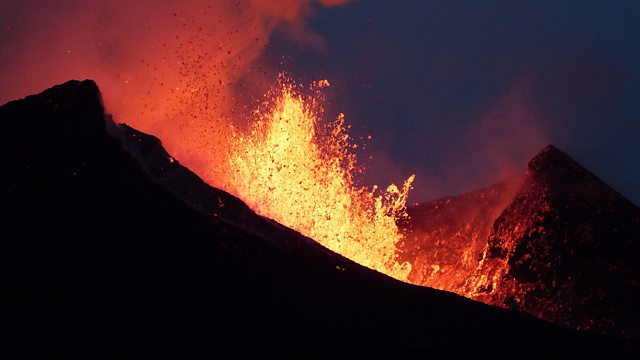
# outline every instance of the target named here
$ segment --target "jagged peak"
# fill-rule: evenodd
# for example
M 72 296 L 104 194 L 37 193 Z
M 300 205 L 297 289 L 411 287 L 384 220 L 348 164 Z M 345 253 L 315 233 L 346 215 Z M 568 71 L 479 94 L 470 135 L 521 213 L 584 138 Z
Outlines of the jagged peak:
M 83 80 L 71 80 L 61 84 L 52 87 L 39 94 L 32 96 L 49 96 L 54 98 L 63 97 L 67 102 L 74 103 L 90 100 L 95 105 L 99 105 L 102 109 L 103 105 L 102 95 L 99 88 L 95 81 L 88 79 Z
M 553 145 L 548 145 L 539 152 L 529 161 L 528 166 L 530 170 L 540 171 L 551 165 L 563 164 L 570 163 L 576 163 L 570 156 Z
M 103 102 L 101 93 L 97 84 L 92 80 L 86 79 L 84 80 L 71 80 L 54 86 L 36 94 L 27 96 L 22 99 L 16 99 L 1 106 L 4 107 L 13 107 L 28 104 L 21 100 L 32 101 L 37 101 L 43 98 L 48 98 L 49 102 L 43 102 L 48 105 L 58 106 L 63 104 L 67 107 L 75 106 L 79 103 L 84 102 L 89 105 L 99 107 L 102 112 L 103 106 Z M 65 101 L 57 102 L 58 99 Z
M 595 176 L 570 156 L 553 145 L 548 145 L 543 149 L 530 160 L 528 164 L 528 176 L 538 177 L 542 176 L 546 177 L 551 176 L 558 176 L 567 177 L 582 176 L 595 177 Z
M 0 107 L 0 116 L 6 120 L 4 126 L 20 126 L 26 129 L 47 128 L 51 135 L 64 133 L 65 137 L 74 136 L 84 137 L 88 141 L 92 141 L 93 136 L 103 136 L 106 132 L 106 125 L 104 119 L 104 107 L 101 93 L 97 84 L 92 80 L 71 80 L 45 90 L 40 93 L 6 103 Z M 26 108 L 34 116 L 26 117 L 16 117 L 11 114 L 24 112 Z

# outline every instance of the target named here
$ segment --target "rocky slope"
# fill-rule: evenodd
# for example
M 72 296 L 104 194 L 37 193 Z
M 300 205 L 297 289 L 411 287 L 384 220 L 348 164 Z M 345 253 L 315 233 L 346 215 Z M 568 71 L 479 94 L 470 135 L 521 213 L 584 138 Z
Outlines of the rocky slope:
M 640 252 L 640 209 L 558 149 L 549 146 L 530 161 L 525 181 L 513 201 L 494 223 L 481 264 L 467 282 L 467 291 L 472 297 L 489 303 L 525 311 L 539 317 L 575 328 L 590 329 L 627 336 L 640 337 L 640 263 L 637 259 Z
M 640 209 L 558 149 L 549 145 L 530 161 L 524 177 L 461 196 L 444 199 L 411 209 L 414 218 L 404 226 L 409 234 L 403 245 L 403 256 L 413 263 L 417 282 L 449 290 L 486 303 L 519 310 L 571 328 L 596 330 L 600 332 L 628 337 L 640 338 L 640 263 L 636 260 L 640 247 Z

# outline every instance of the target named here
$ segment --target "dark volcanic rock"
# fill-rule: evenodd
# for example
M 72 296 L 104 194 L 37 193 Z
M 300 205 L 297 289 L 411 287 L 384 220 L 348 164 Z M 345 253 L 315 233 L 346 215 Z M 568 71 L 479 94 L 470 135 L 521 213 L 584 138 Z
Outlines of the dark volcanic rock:
M 550 145 L 530 161 L 525 180 L 514 200 L 495 222 L 488 240 L 485 256 L 477 270 L 469 280 L 465 292 L 472 297 L 488 303 L 520 310 L 572 328 L 589 329 L 625 336 L 640 337 L 640 263 L 637 258 L 640 253 L 640 209 L 558 149 Z
M 254 214 L 229 194 L 198 185 L 211 198 L 229 206 L 199 204 L 181 189 L 166 190 L 172 174 L 166 173 L 166 180 L 147 167 L 149 173 L 107 132 L 98 88 L 92 81 L 71 81 L 34 96 L 0 106 L 3 163 L 2 240 L 0 244 L 1 324 L 4 333 L 0 345 L 3 358 L 24 357 L 216 357 L 232 351 L 234 358 L 253 353 L 329 357 L 346 354 L 383 356 L 419 355 L 431 357 L 490 356 L 494 358 L 521 357 L 638 355 L 636 345 L 621 340 L 567 331 L 519 313 L 483 305 L 452 294 L 404 284 L 350 262 L 303 237 Z M 494 349 L 495 339 L 500 339 L 500 352 Z

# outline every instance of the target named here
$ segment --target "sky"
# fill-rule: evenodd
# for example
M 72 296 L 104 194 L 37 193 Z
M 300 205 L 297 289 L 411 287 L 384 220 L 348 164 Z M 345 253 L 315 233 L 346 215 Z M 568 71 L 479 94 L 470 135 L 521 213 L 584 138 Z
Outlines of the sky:
M 219 89 L 220 97 L 238 95 L 237 86 L 262 91 L 283 68 L 298 83 L 327 78 L 332 85 L 327 89 L 326 116 L 344 113 L 355 137 L 373 136 L 361 158 L 368 161 L 365 183 L 400 182 L 413 173 L 417 175 L 411 200 L 417 202 L 469 191 L 525 170 L 527 161 L 548 144 L 555 144 L 635 203 L 640 205 L 640 20 L 640 2 L 552 1 L 358 1 L 246 0 L 231 2 L 138 1 L 133 5 L 121 0 L 88 2 L 69 0 L 56 2 L 3 0 L 0 4 L 0 48 L 0 102 L 18 98 L 72 78 L 95 78 L 103 91 L 108 109 L 126 120 L 135 116 L 120 105 L 140 99 L 136 109 L 149 103 L 140 94 L 162 95 L 159 85 L 176 80 L 165 72 L 185 70 L 167 67 L 163 75 L 150 71 L 158 64 L 201 54 L 184 49 L 184 28 L 212 30 L 215 39 L 189 38 L 188 45 L 200 41 L 215 43 L 220 53 L 206 66 L 236 90 Z M 175 123 L 153 124 L 141 118 L 132 125 L 160 136 Z M 201 10 L 211 3 L 215 4 L 207 14 Z M 162 50 L 171 45 L 183 52 Z M 156 88 L 147 89 L 152 81 Z
M 562 1 L 371 1 L 355 1 L 344 6 L 318 10 L 309 25 L 326 40 L 324 50 L 301 49 L 290 42 L 274 40 L 264 55 L 274 59 L 284 55 L 290 73 L 311 77 L 327 76 L 332 82 L 328 108 L 334 112 L 343 111 L 356 131 L 373 134 L 374 142 L 368 147 L 376 159 L 369 166 L 370 181 L 383 183 L 391 178 L 396 182 L 411 171 L 417 174 L 414 199 L 421 200 L 460 193 L 495 182 L 509 174 L 524 171 L 528 160 L 547 144 L 556 145 L 634 202 L 640 205 L 640 20 L 640 2 Z

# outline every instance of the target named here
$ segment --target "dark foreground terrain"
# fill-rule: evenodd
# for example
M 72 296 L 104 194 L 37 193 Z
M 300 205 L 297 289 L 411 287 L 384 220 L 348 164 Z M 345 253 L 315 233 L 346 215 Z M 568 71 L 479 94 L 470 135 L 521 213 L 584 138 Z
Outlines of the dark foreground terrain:
M 97 86 L 92 81 L 72 81 L 38 94 L 0 107 L 3 164 L 2 179 L 2 239 L 0 243 L 1 325 L 0 351 L 7 357 L 174 357 L 179 358 L 284 355 L 307 357 L 370 356 L 396 358 L 407 355 L 423 358 L 480 357 L 502 358 L 597 357 L 637 357 L 637 343 L 588 333 L 568 331 L 525 314 L 484 305 L 450 293 L 405 284 L 362 267 L 273 222 L 253 214 L 240 200 L 200 182 L 193 190 L 206 192 L 218 204 L 208 206 L 186 190 L 167 190 L 176 171 L 197 184 L 199 180 L 183 168 L 167 173 L 139 162 L 145 154 L 130 155 L 113 133 L 128 131 L 106 121 Z

